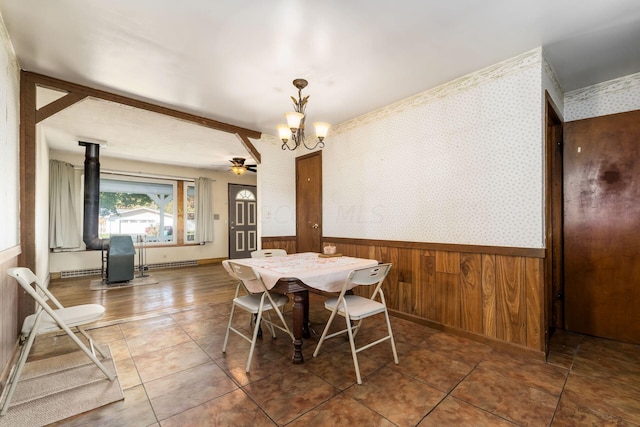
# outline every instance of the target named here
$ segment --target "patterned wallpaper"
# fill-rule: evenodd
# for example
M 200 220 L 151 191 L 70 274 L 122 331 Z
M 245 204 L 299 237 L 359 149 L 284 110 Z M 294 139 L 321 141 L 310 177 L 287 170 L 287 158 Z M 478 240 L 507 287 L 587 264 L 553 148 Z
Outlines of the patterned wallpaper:
M 545 91 L 549 93 L 558 110 L 557 113 L 563 116 L 564 104 L 564 94 L 556 75 L 551 65 L 547 60 L 543 51 L 542 62 L 542 87 L 543 107 L 545 104 Z M 544 115 L 544 108 L 542 112 Z M 545 125 L 543 120 L 543 126 Z M 544 128 L 543 130 L 543 136 L 544 134 Z
M 571 121 L 617 113 L 640 110 L 640 73 L 637 73 L 566 93 L 564 101 L 564 117 L 565 121 Z
M 640 109 L 640 73 L 565 94 L 542 50 L 539 48 L 333 127 L 323 155 L 323 215 L 325 236 L 540 248 L 544 247 L 543 188 L 544 91 L 548 91 L 566 121 L 606 114 Z M 295 201 L 294 190 L 295 155 L 281 152 L 277 137 L 265 135 L 256 144 L 263 155 L 259 186 L 262 220 L 262 236 L 295 236 Z
M 541 94 L 542 50 L 537 49 L 336 127 L 323 153 L 323 220 L 325 236 L 482 245 L 543 248 L 542 113 Z

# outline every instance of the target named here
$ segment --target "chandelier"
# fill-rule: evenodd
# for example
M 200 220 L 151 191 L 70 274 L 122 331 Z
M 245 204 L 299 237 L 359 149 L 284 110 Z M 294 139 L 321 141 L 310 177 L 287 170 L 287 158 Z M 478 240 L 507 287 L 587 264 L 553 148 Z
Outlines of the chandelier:
M 295 111 L 285 113 L 285 117 L 287 121 L 286 125 L 282 124 L 277 126 L 280 138 L 283 142 L 281 149 L 295 150 L 302 144 L 307 149 L 312 150 L 318 147 L 323 149 L 326 135 L 330 126 L 328 123 L 320 122 L 313 123 L 316 133 L 317 141 L 312 145 L 311 141 L 308 146 L 305 137 L 305 110 L 309 96 L 308 95 L 303 98 L 301 92 L 308 84 L 307 80 L 303 79 L 294 79 L 293 84 L 298 90 L 298 99 L 291 96 L 294 106 Z M 293 145 L 289 144 L 289 140 L 293 140 Z

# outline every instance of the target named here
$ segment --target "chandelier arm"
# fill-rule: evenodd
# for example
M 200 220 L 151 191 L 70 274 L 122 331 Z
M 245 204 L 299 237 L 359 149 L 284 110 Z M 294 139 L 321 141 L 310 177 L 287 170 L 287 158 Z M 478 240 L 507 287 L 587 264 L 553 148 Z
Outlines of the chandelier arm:
M 290 148 L 289 144 L 287 143 L 289 142 L 283 142 L 282 146 L 281 147 L 282 150 L 287 150 L 287 149 L 291 151 L 295 150 L 295 146 L 294 148 Z
M 314 145 L 311 147 L 306 144 L 306 141 L 303 140 L 303 145 L 309 150 L 313 150 L 317 148 L 318 147 L 322 149 L 323 147 L 324 149 L 325 143 L 322 141 L 318 140 L 315 145 Z

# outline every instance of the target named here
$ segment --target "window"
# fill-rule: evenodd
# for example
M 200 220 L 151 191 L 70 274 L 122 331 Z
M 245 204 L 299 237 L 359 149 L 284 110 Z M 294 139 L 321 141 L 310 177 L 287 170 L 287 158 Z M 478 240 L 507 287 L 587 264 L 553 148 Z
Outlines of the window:
M 176 243 L 175 234 L 176 203 L 174 203 L 176 191 L 176 181 L 171 181 L 141 178 L 134 178 L 118 179 L 114 177 L 100 180 L 100 201 L 99 234 L 100 238 L 108 238 L 112 235 L 131 235 L 135 242 L 139 236 L 144 236 L 147 243 Z
M 238 192 L 236 196 L 236 200 L 255 200 L 255 196 L 253 192 L 250 191 L 245 189 Z

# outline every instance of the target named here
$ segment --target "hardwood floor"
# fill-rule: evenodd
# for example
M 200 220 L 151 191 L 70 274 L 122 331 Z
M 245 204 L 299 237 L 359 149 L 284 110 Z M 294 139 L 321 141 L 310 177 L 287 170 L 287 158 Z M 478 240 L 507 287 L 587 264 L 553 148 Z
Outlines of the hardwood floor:
M 105 290 L 90 290 L 90 282 L 101 279 L 96 276 L 71 279 L 59 279 L 51 281 L 50 288 L 52 292 L 64 306 L 93 303 L 105 306 L 105 315 L 95 326 L 102 326 L 164 314 L 168 314 L 211 303 L 226 302 L 232 300 L 235 290 L 235 283 L 220 264 L 213 264 L 195 267 L 155 270 L 148 273 L 150 277 L 157 280 L 156 284 L 127 287 L 114 286 Z

